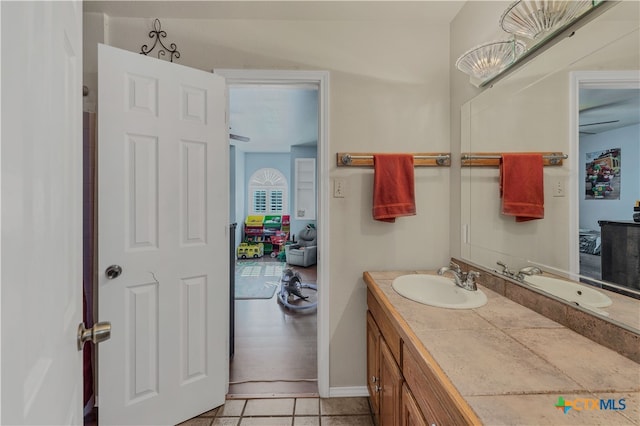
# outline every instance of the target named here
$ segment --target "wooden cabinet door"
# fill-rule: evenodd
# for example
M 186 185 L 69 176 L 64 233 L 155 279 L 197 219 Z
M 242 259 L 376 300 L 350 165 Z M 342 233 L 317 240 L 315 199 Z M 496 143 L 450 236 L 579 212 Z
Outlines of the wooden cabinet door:
M 380 403 L 380 426 L 394 426 L 400 424 L 400 413 L 401 395 L 403 379 L 401 371 L 384 339 L 379 339 L 380 351 Z
M 428 424 L 424 418 L 409 388 L 404 384 L 402 385 L 401 406 L 401 426 L 428 426 Z
M 379 343 L 381 339 L 381 334 L 371 314 L 367 311 L 367 385 L 371 401 L 372 408 L 375 416 L 379 417 L 379 394 L 378 390 L 379 386 L 380 370 L 380 348 Z
M 458 408 L 452 397 L 449 389 L 445 387 L 428 365 L 423 361 L 419 361 L 413 351 L 405 348 L 403 351 L 403 363 L 402 370 L 408 387 L 411 391 L 417 405 L 420 409 L 428 425 L 457 425 L 476 424 L 477 422 L 468 417 L 462 412 Z

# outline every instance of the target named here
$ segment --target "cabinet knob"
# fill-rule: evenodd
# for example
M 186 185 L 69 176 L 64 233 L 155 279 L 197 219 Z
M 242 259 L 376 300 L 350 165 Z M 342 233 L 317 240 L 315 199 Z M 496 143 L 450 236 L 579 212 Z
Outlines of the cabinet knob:
M 376 383 L 378 380 L 378 378 L 374 376 L 371 377 L 371 382 L 374 383 Z
M 379 392 L 382 391 L 382 387 L 378 385 L 377 385 L 374 387 L 375 391 L 375 392 Z

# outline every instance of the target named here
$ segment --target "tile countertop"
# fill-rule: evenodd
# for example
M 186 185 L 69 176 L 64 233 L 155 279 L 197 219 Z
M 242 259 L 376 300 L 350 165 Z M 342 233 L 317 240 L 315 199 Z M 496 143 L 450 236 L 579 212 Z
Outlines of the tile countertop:
M 435 274 L 435 271 L 387 271 L 364 273 L 364 280 L 371 291 L 387 305 L 391 306 L 406 323 L 410 330 L 436 361 L 455 387 L 485 425 L 640 425 L 640 365 L 612 350 L 598 344 L 575 332 L 480 285 L 478 287 L 487 295 L 488 301 L 483 307 L 467 310 L 444 309 L 421 304 L 405 298 L 394 291 L 391 285 L 394 278 L 411 273 L 424 273 Z M 617 400 L 624 399 L 627 407 L 623 410 L 570 410 L 566 414 L 554 406 L 561 395 L 567 402 L 578 398 L 615 400 L 617 409 L 621 407 Z

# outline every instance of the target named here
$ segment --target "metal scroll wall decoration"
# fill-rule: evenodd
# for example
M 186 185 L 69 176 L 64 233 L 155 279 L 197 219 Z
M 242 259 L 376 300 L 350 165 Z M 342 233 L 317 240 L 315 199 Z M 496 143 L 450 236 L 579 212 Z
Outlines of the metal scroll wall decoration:
M 148 55 L 150 53 L 155 49 L 158 44 L 160 45 L 157 52 L 157 57 L 165 56 L 168 52 L 170 55 L 170 62 L 173 62 L 173 58 L 180 59 L 180 54 L 175 43 L 171 43 L 168 48 L 163 42 L 162 39 L 167 37 L 167 32 L 161 29 L 161 25 L 160 20 L 156 18 L 153 23 L 153 29 L 149 33 L 149 38 L 154 39 L 153 45 L 149 48 L 147 44 L 142 45 L 141 49 L 140 54 Z

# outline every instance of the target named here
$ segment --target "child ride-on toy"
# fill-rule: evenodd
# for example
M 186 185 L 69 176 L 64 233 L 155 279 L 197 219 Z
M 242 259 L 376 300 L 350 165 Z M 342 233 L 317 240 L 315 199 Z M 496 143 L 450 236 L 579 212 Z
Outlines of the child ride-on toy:
M 317 291 L 317 285 L 306 283 L 302 283 L 300 274 L 290 268 L 287 268 L 283 270 L 280 282 L 280 287 L 277 299 L 282 305 L 292 310 L 304 310 L 314 308 L 317 306 L 317 300 L 313 302 L 309 301 L 310 296 L 304 294 L 302 289 L 309 289 L 313 291 Z

